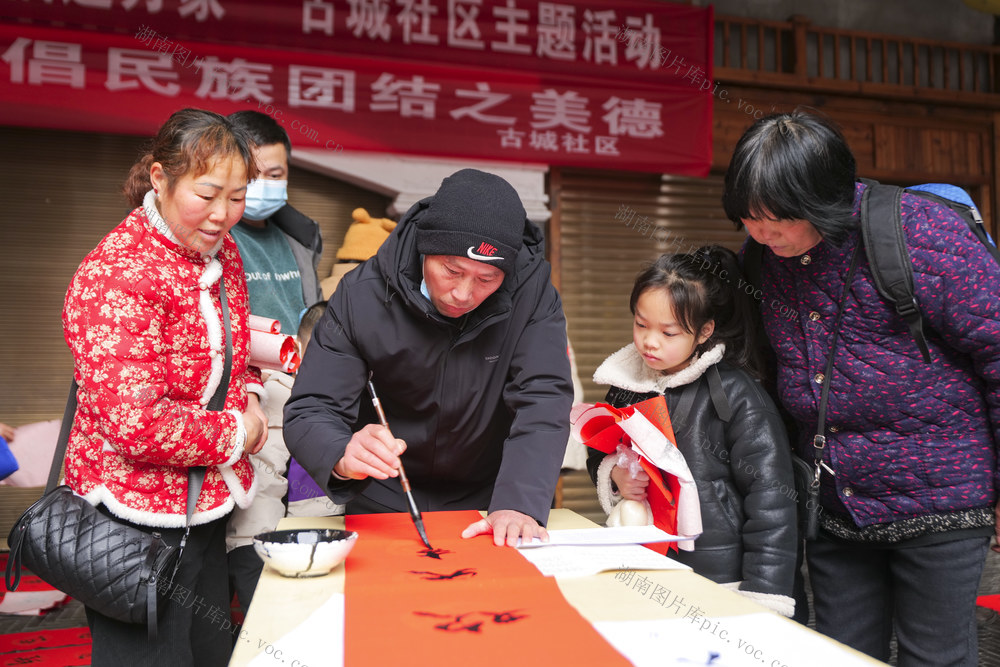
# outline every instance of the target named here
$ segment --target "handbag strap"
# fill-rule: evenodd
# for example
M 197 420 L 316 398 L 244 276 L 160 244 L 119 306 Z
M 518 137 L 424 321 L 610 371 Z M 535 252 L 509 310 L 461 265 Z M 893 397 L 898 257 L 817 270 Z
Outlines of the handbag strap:
M 207 406 L 208 410 L 222 411 L 231 375 L 232 355 L 232 342 L 231 323 L 225 286 L 222 278 L 220 276 L 220 299 L 222 315 L 222 321 L 225 333 L 225 353 L 223 375 L 214 395 Z
M 227 392 L 231 377 L 232 355 L 232 337 L 230 316 L 225 285 L 221 275 L 219 280 L 220 290 L 220 300 L 222 319 L 225 335 L 225 350 L 223 374 L 219 384 L 212 398 L 206 407 L 208 410 L 219 411 L 223 409 Z M 186 509 L 186 524 L 189 526 L 195 510 L 197 500 L 202 487 L 206 470 L 204 466 L 189 467 L 188 474 L 188 493 Z
M 48 477 L 45 493 L 52 491 L 56 486 L 65 456 L 69 437 L 78 403 L 77 397 L 78 385 L 74 376 L 72 381 L 59 435 Z M 225 285 L 223 280 L 220 276 L 220 298 L 222 313 L 222 321 L 225 333 L 225 350 L 223 376 L 212 398 L 207 406 L 207 410 L 222 411 L 230 379 L 233 354 L 231 324 Z M 189 525 L 194 513 L 197 499 L 200 494 L 206 470 L 203 465 L 188 468 L 188 495 L 186 505 L 186 524 Z
M 826 443 L 825 425 L 831 379 L 841 323 L 846 306 L 846 302 L 851 283 L 857 267 L 861 244 L 860 239 L 853 252 L 850 265 L 845 282 L 833 328 L 830 351 L 828 356 L 823 379 L 820 400 L 817 413 L 817 431 L 813 440 L 815 469 L 812 487 L 818 490 L 821 473 L 824 466 L 832 475 L 833 471 L 822 461 Z
M 45 493 L 52 491 L 57 484 L 65 455 L 69 436 L 74 419 L 77 406 L 77 398 L 78 384 L 74 376 L 61 423 L 61 427 L 47 481 Z

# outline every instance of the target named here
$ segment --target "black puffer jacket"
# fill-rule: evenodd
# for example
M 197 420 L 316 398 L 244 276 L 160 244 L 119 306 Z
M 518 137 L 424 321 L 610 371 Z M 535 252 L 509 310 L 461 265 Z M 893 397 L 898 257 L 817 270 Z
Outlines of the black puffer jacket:
M 358 494 L 398 512 L 408 511 L 398 480 L 339 481 L 331 479 L 332 468 L 342 457 L 352 433 L 377 420 L 365 388 L 370 369 L 393 434 L 409 445 L 402 458 L 420 510 L 513 509 L 546 523 L 567 441 L 573 392 L 567 354 L 566 326 L 559 295 L 550 282 L 550 266 L 544 258 L 541 232 L 527 219 L 514 273 L 506 277 L 502 286 L 476 309 L 458 321 L 442 317 L 420 291 L 422 269 L 415 242 L 415 227 L 432 197 L 412 206 L 374 257 L 344 276 L 314 332 L 284 412 L 284 437 L 290 452 L 335 502 L 349 504 Z
M 739 591 L 770 607 L 786 612 L 791 600 L 796 561 L 797 532 L 796 499 L 788 440 L 776 407 L 759 383 L 743 372 L 721 361 L 723 347 L 717 346 L 683 370 L 667 377 L 649 369 L 632 344 L 609 357 L 595 372 L 594 382 L 612 385 L 605 402 L 621 408 L 664 394 L 678 445 L 697 484 L 704 532 L 695 542 L 695 551 L 681 551 L 670 556 L 692 567 L 699 574 L 721 584 L 738 584 Z M 591 448 L 587 465 L 596 484 L 610 484 L 610 480 L 598 480 L 597 470 L 606 455 Z M 677 413 L 684 392 L 695 392 L 686 416 Z M 713 397 L 711 389 L 713 384 L 722 390 Z M 788 600 L 775 600 L 769 596 L 783 596 Z

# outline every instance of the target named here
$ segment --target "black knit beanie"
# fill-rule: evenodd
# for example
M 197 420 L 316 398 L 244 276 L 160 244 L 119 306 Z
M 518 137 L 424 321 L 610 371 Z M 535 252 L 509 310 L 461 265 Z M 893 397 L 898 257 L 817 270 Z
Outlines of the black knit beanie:
M 445 178 L 417 224 L 416 243 L 418 252 L 424 255 L 452 255 L 470 258 L 501 269 L 507 276 L 513 272 L 517 255 L 521 247 L 526 218 L 525 211 L 517 193 L 511 185 L 501 177 L 474 169 L 463 169 Z

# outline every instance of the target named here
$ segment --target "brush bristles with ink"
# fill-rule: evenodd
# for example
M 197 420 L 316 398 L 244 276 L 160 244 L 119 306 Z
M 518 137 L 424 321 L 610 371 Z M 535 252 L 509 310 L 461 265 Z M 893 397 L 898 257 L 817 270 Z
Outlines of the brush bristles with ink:
M 422 541 L 428 549 L 432 548 L 428 540 L 420 511 L 417 507 L 413 497 L 410 485 L 401 461 L 398 468 L 401 484 L 408 502 L 410 514 L 419 535 Z M 367 386 L 372 399 L 373 405 L 380 421 L 381 425 L 391 432 L 385 415 L 371 379 L 373 374 L 370 371 Z

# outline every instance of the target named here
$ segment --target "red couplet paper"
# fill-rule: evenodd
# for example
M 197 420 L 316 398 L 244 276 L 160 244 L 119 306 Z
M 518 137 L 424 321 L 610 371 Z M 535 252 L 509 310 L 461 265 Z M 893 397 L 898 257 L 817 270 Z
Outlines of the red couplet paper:
M 600 402 L 594 406 L 606 409 L 606 414 L 589 419 L 579 431 L 585 445 L 608 454 L 613 454 L 620 443 L 629 444 L 630 438 L 616 424 L 638 412 L 648 419 L 672 444 L 676 442 L 664 396 L 661 395 L 620 409 Z M 677 503 L 680 491 L 680 483 L 676 476 L 664 473 L 644 457 L 639 458 L 640 465 L 650 478 L 650 484 L 647 488 L 647 499 L 653 514 L 654 525 L 671 534 L 677 534 Z M 644 545 L 658 553 L 665 554 L 671 549 L 677 550 L 676 542 Z
M 494 546 L 491 535 L 462 540 L 460 531 L 482 517 L 475 511 L 422 513 L 433 551 L 424 547 L 408 514 L 347 515 L 347 529 L 359 532 L 359 540 L 346 561 L 345 660 L 347 667 L 373 664 L 441 667 L 474 665 L 508 667 L 512 664 L 590 664 L 606 666 L 629 665 L 563 597 L 554 579 L 544 576 L 513 548 Z
M 651 487 L 647 495 L 654 518 L 654 525 L 672 534 L 677 534 L 677 503 L 680 492 L 680 483 L 676 476 L 664 473 L 644 458 L 640 458 L 640 464 L 649 476 Z M 635 412 L 640 412 L 666 436 L 671 443 L 676 443 L 676 438 L 672 428 L 664 397 L 660 395 L 632 406 Z M 672 543 L 645 545 L 649 548 L 665 555 L 670 549 L 677 550 L 677 544 Z
M 49 649 L 74 646 L 85 646 L 89 648 L 92 642 L 90 631 L 85 626 L 76 628 L 52 629 L 41 631 L 24 632 L 0 635 L 0 654 L 6 654 L 32 650 Z M 29 662 L 10 664 L 30 664 Z

